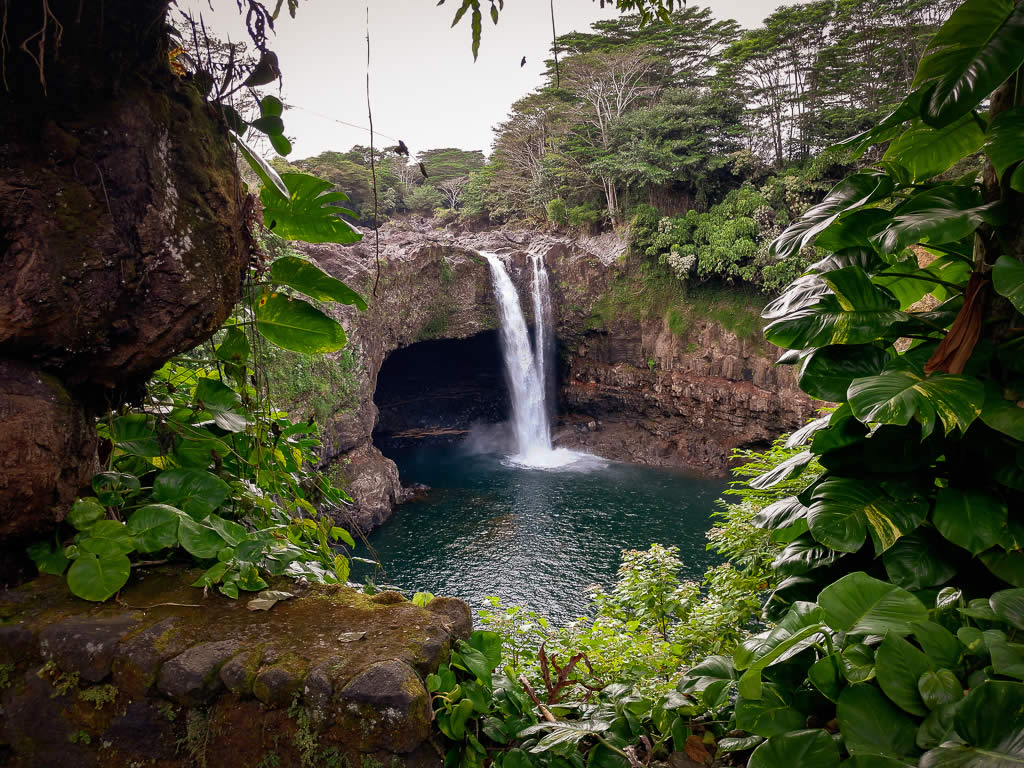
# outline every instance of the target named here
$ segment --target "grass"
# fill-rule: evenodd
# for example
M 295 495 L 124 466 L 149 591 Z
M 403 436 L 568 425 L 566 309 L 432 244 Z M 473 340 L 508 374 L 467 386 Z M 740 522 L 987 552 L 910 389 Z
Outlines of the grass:
M 607 328 L 624 315 L 641 322 L 663 317 L 671 333 L 683 339 L 697 320 L 707 317 L 744 340 L 757 338 L 761 332 L 760 312 L 766 299 L 755 291 L 742 286 L 728 286 L 708 284 L 690 284 L 675 277 L 667 267 L 646 260 L 635 262 L 615 279 L 608 289 L 595 303 L 585 325 L 588 330 Z
M 329 417 L 357 406 L 360 387 L 358 364 L 351 348 L 345 348 L 335 357 L 320 355 L 305 355 L 266 344 L 264 364 L 272 401 L 276 406 L 285 410 L 294 419 L 303 419 L 313 415 L 320 424 Z

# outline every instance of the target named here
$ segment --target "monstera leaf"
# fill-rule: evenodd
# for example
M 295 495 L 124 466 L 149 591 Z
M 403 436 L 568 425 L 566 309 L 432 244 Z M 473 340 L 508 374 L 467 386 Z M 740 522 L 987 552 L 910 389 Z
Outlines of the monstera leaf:
M 915 417 L 921 422 L 923 436 L 931 435 L 938 418 L 944 426 L 946 435 L 958 426 L 962 432 L 980 415 L 984 394 L 984 385 L 974 377 L 937 373 L 925 377 L 915 365 L 905 359 L 901 358 L 892 362 L 882 374 L 853 380 L 848 392 L 849 402 L 855 416 L 864 424 L 875 423 L 905 426 Z
M 1009 0 L 968 0 L 960 6 L 932 39 L 919 65 L 912 87 L 930 89 L 922 106 L 922 115 L 926 122 L 937 127 L 946 126 L 967 115 L 1024 63 L 1024 7 Z
M 782 259 L 797 253 L 804 247 L 812 242 L 817 235 L 828 227 L 843 213 L 863 206 L 886 197 L 892 192 L 894 186 L 891 178 L 880 172 L 864 172 L 850 176 L 832 189 L 822 202 L 808 209 L 802 217 L 788 228 L 772 243 L 770 251 L 773 256 Z
M 286 239 L 297 240 L 313 243 L 355 243 L 363 236 L 341 218 L 341 214 L 355 215 L 346 209 L 336 207 L 331 204 L 349 199 L 343 193 L 331 190 L 333 185 L 329 182 L 308 174 L 286 173 L 280 176 L 288 190 L 288 197 L 283 197 L 265 185 L 260 195 L 264 210 L 264 220 L 267 227 L 276 234 Z

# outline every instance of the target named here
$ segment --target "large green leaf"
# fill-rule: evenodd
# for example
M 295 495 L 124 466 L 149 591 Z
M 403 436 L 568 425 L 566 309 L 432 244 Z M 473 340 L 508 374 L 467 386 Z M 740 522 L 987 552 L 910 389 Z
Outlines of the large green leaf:
M 955 668 L 961 657 L 961 646 L 958 640 L 948 629 L 933 621 L 924 621 L 912 623 L 913 634 L 918 643 L 931 660 L 939 667 Z
M 980 418 L 982 422 L 993 429 L 1010 436 L 1019 441 L 1024 442 L 1024 409 L 1017 404 L 1021 398 L 1020 394 L 1012 390 L 1003 390 L 996 381 L 988 380 L 985 385 L 985 399 Z
M 912 182 L 919 183 L 946 171 L 962 159 L 980 150 L 985 140 L 985 133 L 973 115 L 969 114 L 941 128 L 934 128 L 917 120 L 901 135 L 891 143 L 884 158 L 898 162 L 910 172 Z
M 746 640 L 734 651 L 734 662 L 736 669 L 747 670 L 738 682 L 739 694 L 748 699 L 759 699 L 762 692 L 761 671 L 769 666 L 782 662 L 822 640 L 824 635 L 824 626 L 821 622 L 821 609 L 817 604 L 798 601 L 775 627 Z
M 802 275 L 788 285 L 780 296 L 768 303 L 761 312 L 761 317 L 766 320 L 775 320 L 789 316 L 792 312 L 815 305 L 825 296 L 829 294 L 830 290 L 825 282 L 816 275 Z
M 308 174 L 296 173 L 286 173 L 280 176 L 290 193 L 285 199 L 265 186 L 259 195 L 264 209 L 264 220 L 267 227 L 281 238 L 316 243 L 355 243 L 363 236 L 340 217 L 344 213 L 352 213 L 331 204 L 348 199 L 343 193 L 331 190 L 333 185 L 329 182 Z
M 915 752 L 916 725 L 912 719 L 893 704 L 874 685 L 858 684 L 842 690 L 837 705 L 837 717 L 846 748 L 853 755 L 871 755 L 904 756 Z
M 124 554 L 101 556 L 90 553 L 81 553 L 68 569 L 67 582 L 70 590 L 75 596 L 89 601 L 102 602 L 116 593 L 128 580 L 131 566 L 129 558 Z
M 839 752 L 833 739 L 827 731 L 819 729 L 788 732 L 772 737 L 758 746 L 751 755 L 747 764 L 748 768 L 793 768 L 793 766 L 805 766 L 817 768 L 830 768 L 839 766 Z
M 931 125 L 942 126 L 950 124 L 973 110 L 1024 63 L 1024 8 L 1010 0 L 966 0 L 952 15 L 930 42 L 921 61 L 912 87 L 930 89 L 922 106 L 922 115 Z
M 162 504 L 149 504 L 134 512 L 127 522 L 127 531 L 131 536 L 138 551 L 144 553 L 154 552 L 166 548 L 175 547 L 178 543 L 178 530 L 181 511 L 171 506 Z
M 797 253 L 812 242 L 816 236 L 830 225 L 843 213 L 863 206 L 886 197 L 892 192 L 894 184 L 891 178 L 880 172 L 863 172 L 852 175 L 833 188 L 822 202 L 808 209 L 801 218 L 785 230 L 771 245 L 770 253 L 777 258 L 785 258 Z
M 794 455 L 781 462 L 771 469 L 748 481 L 749 487 L 760 490 L 771 487 L 788 479 L 798 477 L 812 460 L 813 456 L 808 450 Z
M 967 744 L 950 743 L 927 752 L 921 759 L 920 765 L 924 768 L 1018 768 L 1024 764 L 1024 706 L 1024 683 L 988 680 L 975 687 L 957 707 L 955 717 L 956 732 Z
M 217 532 L 203 523 L 197 522 L 186 514 L 179 517 L 179 539 L 182 547 L 197 559 L 211 559 L 216 558 L 218 553 L 226 544 Z
M 936 528 L 946 539 L 976 555 L 999 541 L 1002 529 L 1007 519 L 1007 504 L 1000 499 L 982 491 L 967 491 L 956 488 L 944 488 L 939 490 L 932 514 L 932 520 Z
M 64 548 L 58 544 L 56 545 L 43 541 L 30 546 L 25 550 L 37 567 L 40 573 L 49 574 L 58 576 L 63 575 L 70 562 L 64 553 Z
M 284 256 L 274 261 L 271 265 L 269 276 L 270 280 L 287 285 L 318 301 L 330 301 L 345 304 L 355 304 L 359 310 L 367 310 L 366 303 L 361 296 L 342 282 L 324 272 L 307 260 L 292 256 Z
M 1007 583 L 1017 587 L 1024 588 L 1024 551 L 1014 551 L 1006 552 L 997 546 L 978 555 L 981 561 L 989 571 Z
M 341 325 L 307 302 L 273 292 L 260 298 L 255 309 L 257 329 L 268 340 L 280 347 L 307 354 L 319 354 L 333 352 L 343 348 L 346 342 L 345 332 Z
M 793 707 L 788 695 L 775 685 L 764 684 L 760 698 L 750 699 L 740 696 L 735 705 L 736 727 L 761 736 L 766 738 L 802 728 L 805 724 L 806 718 L 801 712 Z
M 1024 589 L 1010 589 L 997 592 L 990 597 L 990 605 L 996 617 L 1018 630 L 1024 631 Z
M 110 431 L 110 436 L 117 449 L 131 455 L 143 457 L 159 457 L 162 453 L 159 437 L 154 427 L 153 419 L 148 415 L 143 413 L 129 413 L 112 419 Z
M 792 312 L 769 324 L 765 329 L 765 336 L 771 343 L 785 348 L 802 349 L 809 347 L 822 347 L 832 344 L 862 344 L 883 337 L 891 325 L 908 317 L 899 310 L 899 301 L 887 292 L 872 284 L 868 276 L 859 266 L 849 266 L 820 276 L 834 293 L 823 297 L 815 304 Z
M 803 359 L 798 370 L 798 380 L 800 388 L 812 397 L 831 402 L 839 402 L 846 399 L 846 394 L 850 384 L 854 379 L 879 374 L 889 359 L 888 353 L 877 345 L 831 345 L 813 351 Z
M 251 351 L 248 339 L 241 327 L 235 325 L 227 328 L 224 338 L 215 351 L 216 357 L 220 360 L 231 363 L 245 363 L 249 358 Z
M 284 203 L 288 197 L 288 189 L 281 177 L 259 154 L 256 150 L 247 143 L 237 132 L 233 137 L 244 158 L 263 183 L 263 189 L 260 194 L 261 202 L 264 198 L 277 197 Z
M 915 529 L 927 514 L 927 505 L 921 502 L 892 499 L 881 487 L 856 479 L 835 477 L 827 479 L 815 487 L 807 517 L 810 531 L 815 540 L 835 550 L 843 552 L 857 552 L 864 543 L 868 530 L 872 532 L 877 555 L 888 549 L 903 535 Z
M 130 553 L 136 548 L 131 536 L 126 527 L 122 522 L 114 520 L 100 520 L 74 538 L 76 543 L 82 551 L 105 557 Z
M 106 510 L 95 497 L 78 498 L 73 504 L 67 516 L 67 522 L 78 530 L 85 530 L 106 517 Z
M 807 509 L 794 495 L 775 502 L 760 510 L 752 519 L 752 523 L 757 527 L 764 529 L 786 528 L 798 520 L 806 517 Z
M 927 437 L 933 431 L 937 418 L 941 421 L 947 434 L 957 427 L 963 432 L 980 414 L 984 396 L 984 385 L 978 380 L 969 376 L 938 373 L 925 377 L 911 361 L 900 358 L 891 363 L 882 374 L 853 380 L 848 392 L 848 400 L 855 416 L 864 424 L 876 423 L 906 426 L 915 416 L 922 426 L 922 436 Z
M 1005 172 L 1024 159 L 1024 107 L 1018 107 L 1002 112 L 996 116 L 989 128 L 984 150 L 1001 180 Z
M 875 678 L 876 674 L 874 662 L 874 652 L 872 648 L 862 643 L 854 643 L 846 647 L 842 652 L 839 660 L 842 673 L 846 680 L 852 684 L 861 683 Z
M 918 688 L 921 699 L 929 710 L 934 710 L 948 704 L 954 703 L 963 698 L 963 685 L 951 670 L 943 668 L 932 671 L 927 671 L 922 674 L 918 682 Z
M 858 157 L 869 147 L 878 143 L 890 140 L 896 136 L 904 123 L 918 116 L 925 93 L 921 88 L 910 93 L 895 110 L 869 129 L 859 134 L 842 141 L 833 146 L 840 148 L 849 148 L 854 152 L 854 156 Z
M 248 425 L 248 421 L 242 413 L 243 407 L 240 396 L 233 390 L 220 381 L 209 378 L 203 378 L 198 381 L 195 393 L 195 399 L 200 408 L 210 413 L 218 427 L 228 432 L 242 432 Z
M 997 293 L 1009 299 L 1018 312 L 1024 313 L 1024 263 L 1015 258 L 1004 254 L 1000 256 L 993 268 L 992 276 L 993 280 L 993 286 Z
M 928 611 L 918 598 L 905 590 L 890 583 L 876 579 L 862 572 L 854 572 L 847 575 L 822 590 L 817 601 L 823 610 L 826 623 L 834 629 L 853 635 L 883 635 L 887 632 L 902 636 L 912 633 L 912 623 L 925 621 L 928 617 Z
M 776 557 L 772 562 L 771 566 L 778 576 L 786 577 L 796 575 L 801 575 L 816 568 L 825 567 L 835 562 L 841 554 L 817 543 L 809 536 L 801 535 L 789 543 Z
M 892 582 L 908 590 L 917 590 L 941 585 L 953 577 L 958 572 L 955 565 L 943 559 L 934 542 L 929 540 L 920 529 L 902 537 L 882 555 L 887 574 Z
M 158 474 L 154 481 L 153 496 L 155 501 L 167 504 L 178 508 L 197 520 L 201 519 L 219 507 L 227 498 L 230 492 L 229 486 L 212 473 L 196 469 L 181 468 L 166 470 Z
M 918 686 L 919 679 L 926 673 L 934 671 L 934 665 L 924 653 L 906 640 L 896 635 L 887 634 L 876 651 L 875 663 L 878 682 L 885 695 L 905 711 L 924 717 L 929 711 L 921 697 Z
M 871 239 L 877 248 L 884 254 L 896 254 L 915 244 L 941 245 L 958 241 L 971 234 L 984 223 L 997 224 L 1002 220 L 1000 202 L 985 203 L 977 190 L 969 187 L 944 185 L 920 192 L 893 210 L 892 218 L 881 226 Z

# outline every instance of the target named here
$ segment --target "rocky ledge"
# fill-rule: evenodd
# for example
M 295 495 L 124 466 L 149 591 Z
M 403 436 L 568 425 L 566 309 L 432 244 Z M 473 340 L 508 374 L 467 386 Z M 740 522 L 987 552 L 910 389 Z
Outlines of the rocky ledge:
M 248 610 L 248 599 L 234 601 L 187 586 L 198 574 L 159 569 L 134 579 L 113 604 L 91 606 L 71 597 L 62 581 L 48 576 L 0 594 L 0 764 L 16 768 L 66 766 L 117 768 L 131 766 L 238 768 L 317 765 L 374 768 L 441 765 L 442 759 L 430 743 L 431 709 L 423 678 L 435 670 L 453 643 L 471 632 L 470 608 L 458 599 L 437 598 L 421 609 L 393 591 L 369 596 L 346 587 L 298 587 L 290 582 L 280 587 L 294 594 L 265 612 Z

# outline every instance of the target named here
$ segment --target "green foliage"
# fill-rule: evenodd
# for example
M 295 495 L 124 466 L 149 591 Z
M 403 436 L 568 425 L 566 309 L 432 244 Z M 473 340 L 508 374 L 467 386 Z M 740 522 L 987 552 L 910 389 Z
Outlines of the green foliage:
M 1012 329 L 1022 324 L 1018 285 L 1020 202 L 1009 183 L 1019 158 L 1005 148 L 1014 118 L 962 121 L 1022 62 L 1019 54 L 995 56 L 1017 34 L 1020 12 L 1012 3 L 967 2 L 960 7 L 930 44 L 904 107 L 847 145 L 860 152 L 876 141 L 893 141 L 877 167 L 850 176 L 776 239 L 772 251 L 785 258 L 816 242 L 833 250 L 765 309 L 767 338 L 790 350 L 780 362 L 800 365 L 799 382 L 808 393 L 839 402 L 837 409 L 794 435 L 787 445 L 807 452 L 770 462 L 748 483 L 753 494 L 787 487 L 790 494 L 758 511 L 753 522 L 786 546 L 773 563 L 780 578 L 766 609 L 778 624 L 743 642 L 730 658 L 712 657 L 684 675 L 679 692 L 699 697 L 698 711 L 760 739 L 749 765 L 790 766 L 796 754 L 812 754 L 825 766 L 847 757 L 859 765 L 1012 765 L 1024 759 L 1018 727 L 991 712 L 1024 712 L 1024 648 L 1015 642 L 1024 603 L 1024 484 L 1021 480 L 1024 437 L 1010 413 L 1020 410 L 1020 348 Z M 976 189 L 974 177 L 921 184 L 983 146 L 992 154 L 994 182 Z M 934 265 L 963 264 L 940 278 L 917 257 L 930 251 Z M 806 726 L 835 719 L 842 742 L 836 754 L 830 732 Z M 922 309 L 915 302 L 928 292 L 944 303 Z M 705 671 L 713 666 L 723 687 L 712 689 Z M 982 276 L 998 274 L 993 286 Z

